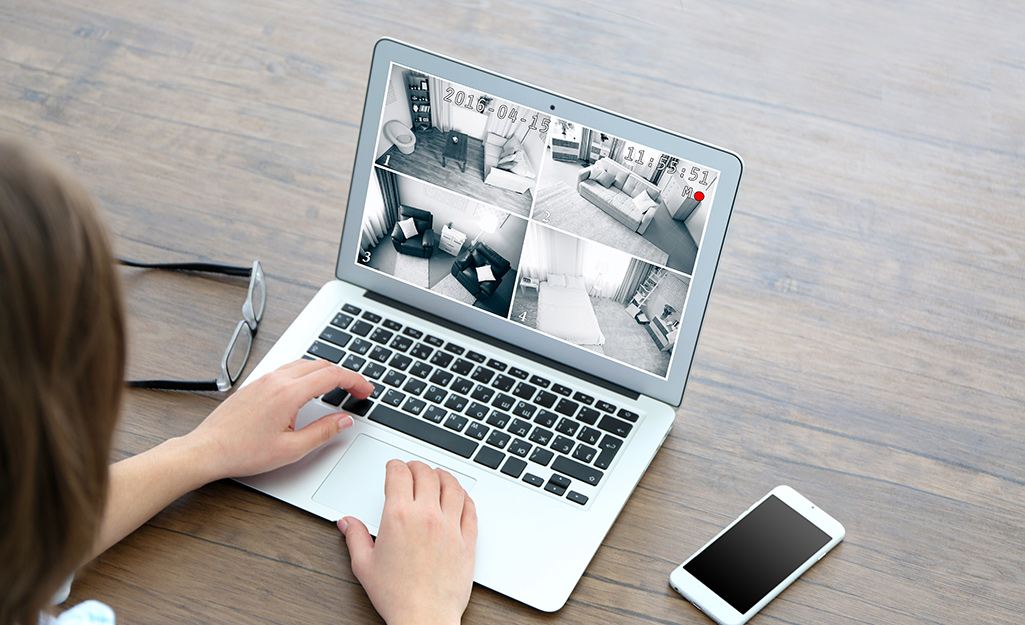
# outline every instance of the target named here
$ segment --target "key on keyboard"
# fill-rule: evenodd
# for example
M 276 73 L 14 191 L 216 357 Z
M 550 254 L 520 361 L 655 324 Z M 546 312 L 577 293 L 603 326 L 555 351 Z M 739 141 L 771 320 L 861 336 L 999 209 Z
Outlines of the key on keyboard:
M 424 442 L 443 448 L 464 458 L 470 458 L 479 445 L 475 442 L 454 432 L 441 428 L 421 419 L 404 414 L 386 405 L 378 405 L 369 416 L 369 420 L 404 433 Z
M 391 320 L 371 311 L 346 304 L 309 349 L 309 353 L 357 371 L 370 360 L 363 372 L 369 378 L 382 380 L 388 387 L 375 381 L 375 401 L 356 399 L 340 388 L 323 395 L 322 401 L 378 423 L 481 464 L 528 483 L 581 505 L 586 504 L 588 496 L 570 489 L 574 480 L 593 486 L 599 483 L 640 415 L 548 379 Z M 555 472 L 548 480 L 526 472 L 528 457 L 536 466 L 548 467 Z

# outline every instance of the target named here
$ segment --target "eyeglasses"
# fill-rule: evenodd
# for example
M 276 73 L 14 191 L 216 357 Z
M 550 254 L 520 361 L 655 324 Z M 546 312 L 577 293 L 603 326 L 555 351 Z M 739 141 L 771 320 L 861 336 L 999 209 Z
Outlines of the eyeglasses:
M 216 380 L 196 381 L 162 380 L 132 380 L 128 382 L 130 387 L 163 390 L 202 391 L 228 391 L 238 379 L 249 357 L 254 338 L 266 305 L 266 285 L 265 276 L 259 261 L 254 261 L 252 268 L 216 263 L 145 263 L 119 258 L 118 262 L 122 265 L 138 268 L 213 273 L 250 278 L 248 294 L 242 308 L 243 318 L 237 325 L 221 360 L 221 371 Z

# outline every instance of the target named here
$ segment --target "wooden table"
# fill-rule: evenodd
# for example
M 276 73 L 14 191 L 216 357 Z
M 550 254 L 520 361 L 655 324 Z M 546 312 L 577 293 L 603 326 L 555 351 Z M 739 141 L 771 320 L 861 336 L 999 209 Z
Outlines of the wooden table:
M 467 3 L 230 1 L 195 3 L 7 0 L 0 5 L 0 132 L 28 137 L 55 153 L 82 176 L 103 202 L 120 254 L 147 260 L 263 261 L 269 280 L 269 300 L 252 361 L 260 359 L 319 286 L 332 277 L 373 42 L 390 35 L 736 150 L 747 165 L 686 395 L 676 426 L 562 612 L 540 614 L 484 588 L 475 588 L 465 623 L 710 623 L 666 585 L 672 568 L 772 486 L 790 483 L 846 524 L 848 539 L 759 615 L 753 623 L 1019 623 L 1025 610 L 1025 186 L 1025 8 L 1019 3 L 823 3 L 641 2 Z M 380 623 L 352 574 L 344 544 L 331 524 L 230 482 L 214 483 L 176 502 L 80 574 L 71 601 L 95 598 L 114 606 L 120 623 Z M 125 272 L 132 331 L 132 375 L 212 375 L 245 296 L 244 280 Z M 221 395 L 129 392 L 116 442 L 116 459 L 141 451 L 199 424 Z
M 460 165 L 461 171 L 465 172 L 467 156 L 467 134 L 457 131 L 450 131 L 446 134 L 445 141 L 445 146 L 442 156 L 442 161 L 443 167 L 447 167 L 447 160 L 450 159 Z

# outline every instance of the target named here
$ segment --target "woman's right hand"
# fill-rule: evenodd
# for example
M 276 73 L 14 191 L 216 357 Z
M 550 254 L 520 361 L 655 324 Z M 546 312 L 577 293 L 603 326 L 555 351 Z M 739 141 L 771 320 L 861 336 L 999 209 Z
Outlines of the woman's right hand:
M 474 503 L 452 475 L 440 469 L 435 470 L 420 462 L 414 461 L 407 464 L 394 459 L 388 463 L 385 486 L 386 499 L 376 544 L 362 522 L 350 517 L 339 520 L 338 525 L 345 537 L 350 552 L 353 570 L 377 610 L 389 625 L 450 625 L 459 623 L 468 602 L 473 579 L 477 533 L 477 517 Z
M 183 440 L 196 450 L 196 464 L 208 467 L 201 484 L 218 479 L 255 475 L 295 462 L 353 425 L 353 417 L 343 412 L 332 413 L 296 430 L 298 412 L 307 402 L 338 387 L 361 399 L 373 392 L 374 386 L 360 375 L 320 359 L 294 361 L 266 374 L 236 392 L 228 398 Z

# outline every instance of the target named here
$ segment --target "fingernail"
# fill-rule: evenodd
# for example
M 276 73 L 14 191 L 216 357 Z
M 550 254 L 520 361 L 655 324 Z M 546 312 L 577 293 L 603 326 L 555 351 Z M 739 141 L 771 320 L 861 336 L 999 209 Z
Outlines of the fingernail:
M 343 415 L 337 420 L 338 428 L 339 432 L 353 425 L 354 423 L 353 418 L 348 415 Z
M 337 521 L 337 525 L 339 529 L 344 536 L 348 527 L 348 523 L 346 519 L 342 518 Z

